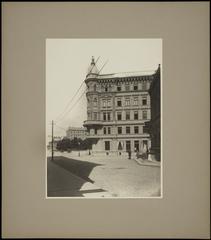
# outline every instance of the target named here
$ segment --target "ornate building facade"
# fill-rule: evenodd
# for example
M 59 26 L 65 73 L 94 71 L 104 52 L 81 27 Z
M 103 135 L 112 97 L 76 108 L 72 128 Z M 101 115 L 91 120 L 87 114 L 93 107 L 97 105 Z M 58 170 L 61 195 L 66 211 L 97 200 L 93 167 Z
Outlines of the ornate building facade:
M 108 154 L 116 153 L 120 155 L 132 150 L 132 152 L 136 149 L 141 153 L 144 147 L 151 148 L 151 140 L 148 130 L 145 126 L 145 122 L 151 120 L 150 97 L 149 92 L 150 85 L 154 77 L 155 71 L 147 72 L 138 72 L 106 74 L 101 74 L 100 75 L 95 63 L 94 58 L 93 58 L 87 74 L 85 81 L 87 88 L 86 96 L 87 98 L 87 119 L 84 123 L 84 125 L 87 129 L 87 138 L 92 139 L 93 140 L 92 151 L 100 153 L 100 152 Z

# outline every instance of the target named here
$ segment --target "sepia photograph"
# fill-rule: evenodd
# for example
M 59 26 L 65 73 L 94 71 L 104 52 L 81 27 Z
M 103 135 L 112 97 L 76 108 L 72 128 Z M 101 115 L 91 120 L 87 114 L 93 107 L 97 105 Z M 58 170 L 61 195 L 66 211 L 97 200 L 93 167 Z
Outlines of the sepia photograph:
M 162 154 L 162 49 L 162 39 L 55 39 L 46 39 L 46 198 L 162 198 L 162 167 L 163 163 Z

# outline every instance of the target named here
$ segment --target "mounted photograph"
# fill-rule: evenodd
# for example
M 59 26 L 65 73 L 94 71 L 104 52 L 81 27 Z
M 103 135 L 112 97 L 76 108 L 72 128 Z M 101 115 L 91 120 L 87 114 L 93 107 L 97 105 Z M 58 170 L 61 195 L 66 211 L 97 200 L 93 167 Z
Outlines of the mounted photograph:
M 53 39 L 46 39 L 46 172 L 46 198 L 163 198 L 162 173 L 163 166 L 162 151 L 162 73 L 163 69 L 162 60 L 162 39 Z

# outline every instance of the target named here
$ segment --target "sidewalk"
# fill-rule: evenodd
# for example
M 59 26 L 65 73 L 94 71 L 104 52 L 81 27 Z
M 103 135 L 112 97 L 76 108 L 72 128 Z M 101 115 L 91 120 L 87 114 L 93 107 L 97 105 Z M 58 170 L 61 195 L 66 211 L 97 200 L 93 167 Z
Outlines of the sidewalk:
M 107 197 L 111 197 L 109 193 L 103 189 L 99 187 L 94 183 L 89 182 L 59 166 L 50 160 L 48 160 L 48 164 L 47 169 L 48 169 L 47 182 L 47 193 L 48 197 L 85 197 L 89 198 Z
M 139 165 L 146 166 L 160 167 L 160 162 L 158 161 L 152 160 L 152 161 L 145 159 L 147 160 L 144 160 L 140 158 L 137 159 L 135 158 L 132 159 L 135 160 Z

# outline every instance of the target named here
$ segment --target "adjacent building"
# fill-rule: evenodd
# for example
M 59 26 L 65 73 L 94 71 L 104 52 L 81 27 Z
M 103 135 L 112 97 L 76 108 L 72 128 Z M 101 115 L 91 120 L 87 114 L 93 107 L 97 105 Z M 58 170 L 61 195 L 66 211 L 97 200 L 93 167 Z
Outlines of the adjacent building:
M 151 141 L 149 132 L 145 125 L 146 122 L 151 120 L 151 114 L 149 88 L 155 76 L 155 71 L 139 72 L 111 73 L 113 74 L 99 74 L 94 58 L 93 57 L 85 81 L 87 88 L 86 96 L 87 98 L 87 119 L 84 123 L 84 125 L 87 129 L 87 137 L 93 141 L 92 150 L 94 152 L 110 154 L 114 153 L 123 154 L 129 151 L 133 152 L 136 148 L 140 152 L 142 152 L 143 148 L 151 148 Z
M 150 151 L 155 160 L 160 160 L 160 149 L 161 137 L 160 132 L 161 126 L 160 128 L 161 122 L 160 123 L 161 115 L 161 109 L 160 104 L 161 106 L 160 91 L 160 64 L 155 74 L 149 90 L 149 92 L 151 100 L 151 118 L 150 122 L 147 123 L 148 126 L 151 139 L 151 147 Z
M 80 127 L 69 127 L 66 132 L 66 137 L 72 140 L 72 139 L 77 138 L 79 138 L 83 140 L 85 139 L 87 134 L 86 133 L 86 129 L 82 127 L 78 128 Z

